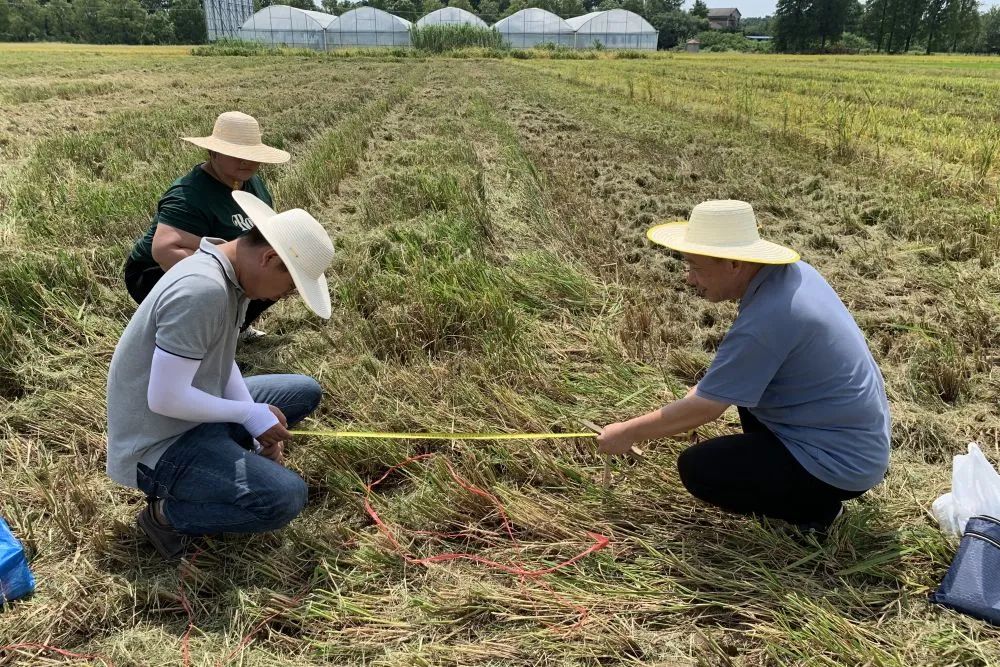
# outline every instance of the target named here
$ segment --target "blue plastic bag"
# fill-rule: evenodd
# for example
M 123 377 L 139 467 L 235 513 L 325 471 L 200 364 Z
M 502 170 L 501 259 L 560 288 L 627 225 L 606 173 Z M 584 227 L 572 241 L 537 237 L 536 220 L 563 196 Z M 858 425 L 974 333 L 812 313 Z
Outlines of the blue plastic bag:
M 13 535 L 4 520 L 0 516 L 0 607 L 12 600 L 28 595 L 34 590 L 35 582 L 27 562 L 22 545 Z
M 939 589 L 931 595 L 931 601 L 996 625 L 1000 625 L 1000 519 L 982 515 L 971 517 L 967 522 L 964 534 L 955 557 Z

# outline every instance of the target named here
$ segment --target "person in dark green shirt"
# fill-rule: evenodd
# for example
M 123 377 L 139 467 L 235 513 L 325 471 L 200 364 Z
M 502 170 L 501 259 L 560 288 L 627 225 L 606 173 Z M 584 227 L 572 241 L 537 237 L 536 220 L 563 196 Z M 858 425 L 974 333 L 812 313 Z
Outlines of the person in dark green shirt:
M 124 278 L 129 293 L 137 303 L 141 303 L 166 271 L 179 261 L 196 251 L 203 237 L 219 238 L 230 241 L 249 231 L 254 225 L 230 195 L 235 189 L 249 192 L 269 205 L 273 205 L 272 198 L 260 176 L 256 173 L 261 163 L 285 163 L 291 158 L 287 152 L 262 144 L 258 122 L 252 117 L 239 112 L 225 112 L 217 118 L 210 137 L 186 137 L 182 139 L 209 150 L 208 160 L 175 181 L 159 201 L 150 227 L 135 244 L 124 267 Z M 250 302 L 243 330 L 253 338 L 263 334 L 249 326 L 273 301 L 254 301 Z

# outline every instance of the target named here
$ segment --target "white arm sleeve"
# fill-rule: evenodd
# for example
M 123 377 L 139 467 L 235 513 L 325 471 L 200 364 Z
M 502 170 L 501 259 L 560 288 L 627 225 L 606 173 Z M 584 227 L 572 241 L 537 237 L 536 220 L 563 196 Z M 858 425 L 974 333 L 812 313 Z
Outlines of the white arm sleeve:
M 223 393 L 223 398 L 243 402 L 249 402 L 253 403 L 254 401 L 246 385 L 240 370 L 234 359 L 231 372 Z
M 267 404 L 216 397 L 191 385 L 201 361 L 176 356 L 156 347 L 153 355 L 147 397 L 150 410 L 158 414 L 187 421 L 202 423 L 237 423 L 243 425 L 254 439 L 279 422 Z M 233 381 L 231 372 L 229 382 Z
M 254 400 L 247 387 L 241 372 L 234 359 L 229 378 L 223 392 L 223 398 L 238 401 L 254 403 Z M 254 451 L 260 454 L 262 447 L 255 437 L 253 439 Z

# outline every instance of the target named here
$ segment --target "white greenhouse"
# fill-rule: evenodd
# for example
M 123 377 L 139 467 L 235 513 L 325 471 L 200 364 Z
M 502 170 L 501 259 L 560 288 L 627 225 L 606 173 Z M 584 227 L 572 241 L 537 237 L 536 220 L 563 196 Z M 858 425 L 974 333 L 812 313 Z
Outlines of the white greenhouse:
M 373 7 L 366 6 L 351 10 L 338 17 L 326 30 L 328 47 L 364 47 L 409 46 L 411 22 Z
M 326 29 L 337 17 L 321 12 L 302 10 L 284 5 L 272 5 L 262 9 L 254 14 L 241 25 L 238 35 L 241 39 L 277 46 L 284 46 L 325 50 L 327 46 L 327 36 Z
M 658 31 L 640 15 L 624 9 L 615 9 L 611 10 L 594 12 L 582 16 L 571 18 L 566 21 L 575 32 L 575 46 L 580 49 L 594 48 L 596 42 L 608 49 L 624 49 L 657 50 Z
M 470 25 L 482 28 L 488 28 L 487 24 L 474 14 L 458 7 L 446 7 L 433 11 L 421 18 L 416 23 L 416 27 L 421 27 L 445 25 Z
M 493 28 L 502 34 L 506 43 L 514 48 L 532 47 L 546 43 L 569 47 L 574 47 L 574 30 L 567 22 L 558 16 L 545 10 L 536 8 L 528 8 L 520 11 L 496 23 Z

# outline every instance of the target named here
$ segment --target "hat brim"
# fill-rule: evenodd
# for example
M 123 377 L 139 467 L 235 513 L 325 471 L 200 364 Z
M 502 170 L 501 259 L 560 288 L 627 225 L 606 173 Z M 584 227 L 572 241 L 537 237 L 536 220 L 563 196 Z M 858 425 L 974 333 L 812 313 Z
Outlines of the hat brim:
M 800 255 L 792 249 L 767 241 L 759 240 L 752 243 L 726 246 L 691 243 L 685 240 L 689 222 L 680 221 L 653 226 L 647 232 L 647 238 L 652 242 L 682 253 L 764 264 L 789 264 L 800 260 Z
M 208 137 L 181 137 L 182 140 L 203 148 L 217 152 L 228 156 L 259 163 L 276 164 L 284 163 L 290 160 L 290 154 L 285 151 L 262 144 L 251 146 L 230 143 L 210 136 Z
M 272 220 L 277 214 L 271 207 L 252 194 L 244 191 L 233 191 L 233 197 L 281 259 L 292 278 L 300 297 L 315 314 L 324 319 L 329 319 L 332 313 L 331 301 L 326 276 L 321 274 L 317 280 L 303 275 L 296 262 L 277 241 L 276 225 Z

